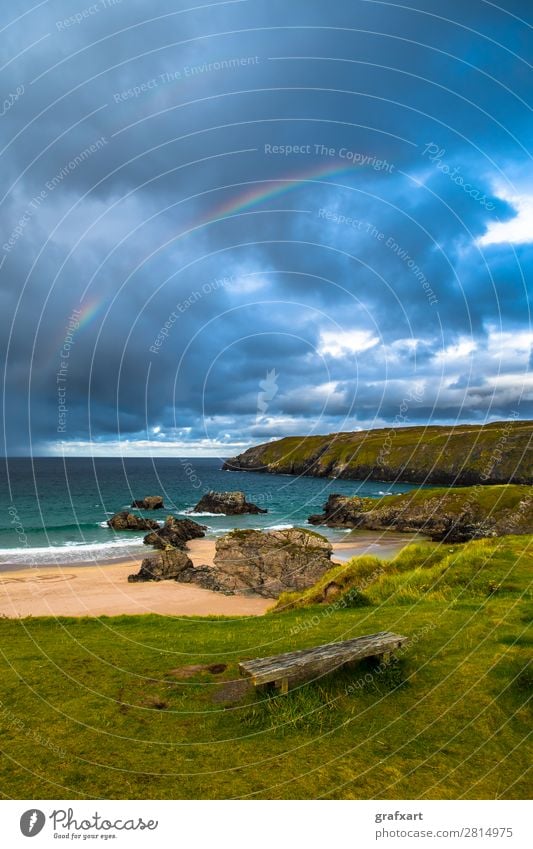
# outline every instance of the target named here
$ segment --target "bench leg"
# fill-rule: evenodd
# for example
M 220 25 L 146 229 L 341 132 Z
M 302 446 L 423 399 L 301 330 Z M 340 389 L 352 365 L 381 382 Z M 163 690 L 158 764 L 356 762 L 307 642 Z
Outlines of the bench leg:
M 372 656 L 373 660 L 379 665 L 385 664 L 389 664 L 392 658 L 393 653 L 389 651 Z
M 277 690 L 282 694 L 288 694 L 289 684 L 288 678 L 284 678 L 277 681 L 276 681 L 275 685 Z

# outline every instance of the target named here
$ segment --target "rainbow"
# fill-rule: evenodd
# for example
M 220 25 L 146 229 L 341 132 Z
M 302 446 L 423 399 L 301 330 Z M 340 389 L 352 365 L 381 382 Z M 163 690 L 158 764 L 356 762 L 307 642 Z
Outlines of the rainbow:
M 352 164 L 339 166 L 338 162 L 317 166 L 306 171 L 283 178 L 249 181 L 239 195 L 215 207 L 213 211 L 198 220 L 191 229 L 196 229 L 203 226 L 220 221 L 250 209 L 255 208 L 268 201 L 286 194 L 310 182 L 319 182 L 326 178 L 355 172 L 359 166 Z M 81 306 L 81 314 L 79 318 L 79 331 L 87 326 L 95 317 L 106 302 L 104 297 L 96 298 Z M 222 186 L 214 190 L 219 191 L 232 188 L 231 186 Z
M 98 299 L 96 297 L 82 305 L 78 319 L 79 325 L 77 329 L 79 331 L 89 324 L 96 315 L 103 305 L 104 301 L 102 298 Z
M 322 165 L 296 175 L 278 179 L 250 181 L 252 188 L 248 187 L 236 198 L 217 207 L 213 213 L 205 218 L 202 223 L 207 224 L 230 216 L 259 205 L 264 202 L 280 196 L 289 192 L 308 182 L 318 181 L 326 177 L 336 176 L 355 171 L 357 166 L 352 164 L 339 166 L 338 162 L 333 164 Z

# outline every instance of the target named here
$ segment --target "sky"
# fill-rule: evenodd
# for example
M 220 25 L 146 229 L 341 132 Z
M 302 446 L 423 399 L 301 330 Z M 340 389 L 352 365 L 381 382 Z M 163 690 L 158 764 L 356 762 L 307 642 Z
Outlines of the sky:
M 533 416 L 533 340 L 529 296 L 533 255 L 533 196 L 531 82 L 533 8 L 529 0 L 468 0 L 408 0 L 403 4 L 378 0 L 234 0 L 228 2 L 113 0 L 14 0 L 0 12 L 2 93 L 0 112 L 0 337 L 3 361 L 4 451 L 10 455 L 231 456 L 254 444 L 286 436 L 416 424 L 478 423 Z

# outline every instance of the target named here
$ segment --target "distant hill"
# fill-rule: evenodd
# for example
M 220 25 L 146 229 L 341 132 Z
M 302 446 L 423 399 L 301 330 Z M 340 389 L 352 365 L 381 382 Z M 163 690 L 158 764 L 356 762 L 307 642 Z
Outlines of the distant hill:
M 469 485 L 474 484 L 533 483 L 533 421 L 510 420 L 481 425 L 435 426 L 390 428 L 303 437 L 288 437 L 253 447 L 238 456 L 225 461 L 223 469 L 363 480 L 402 481 L 418 483 L 454 484 Z

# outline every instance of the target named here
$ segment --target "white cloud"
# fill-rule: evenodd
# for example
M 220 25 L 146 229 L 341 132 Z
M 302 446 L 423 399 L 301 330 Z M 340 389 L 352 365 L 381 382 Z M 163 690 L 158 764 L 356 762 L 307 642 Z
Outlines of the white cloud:
M 329 355 L 335 358 L 342 358 L 349 354 L 361 353 L 374 347 L 379 343 L 379 338 L 370 331 L 353 329 L 344 331 L 323 331 L 320 336 L 320 341 L 318 349 L 319 354 L 324 355 Z
M 486 233 L 478 239 L 478 244 L 483 246 L 502 243 L 522 244 L 533 242 L 533 194 L 514 194 L 506 188 L 499 188 L 496 195 L 510 204 L 516 211 L 516 216 L 506 222 L 491 222 Z
M 232 456 L 242 451 L 250 445 L 248 441 L 223 442 L 213 439 L 205 439 L 186 442 L 173 440 L 165 441 L 158 441 L 147 439 L 125 439 L 121 440 L 98 441 L 94 442 L 88 440 L 53 442 L 46 444 L 46 454 L 52 456 L 79 456 L 106 457 L 110 456 L 129 457 L 173 456 L 178 457 L 219 457 Z
M 525 363 L 528 361 L 533 343 L 533 333 L 528 331 L 506 332 L 494 329 L 490 329 L 487 345 L 487 350 L 489 355 L 496 358 L 510 357 L 513 362 L 519 360 Z
M 473 339 L 462 337 L 456 344 L 447 346 L 447 347 L 437 352 L 436 359 L 443 362 L 457 361 L 466 358 L 475 351 L 477 346 Z

